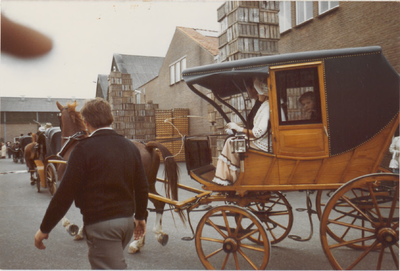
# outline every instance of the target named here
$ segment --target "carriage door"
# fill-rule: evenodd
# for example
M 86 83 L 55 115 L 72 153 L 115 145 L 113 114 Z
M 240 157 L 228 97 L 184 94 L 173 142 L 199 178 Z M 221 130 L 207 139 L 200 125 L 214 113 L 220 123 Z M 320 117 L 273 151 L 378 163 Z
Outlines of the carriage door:
M 298 64 L 270 67 L 271 75 L 271 106 L 272 114 L 271 123 L 273 130 L 273 146 L 275 154 L 290 157 L 311 157 L 320 158 L 329 156 L 329 146 L 327 130 L 325 98 L 323 70 L 323 62 L 310 62 L 308 63 Z

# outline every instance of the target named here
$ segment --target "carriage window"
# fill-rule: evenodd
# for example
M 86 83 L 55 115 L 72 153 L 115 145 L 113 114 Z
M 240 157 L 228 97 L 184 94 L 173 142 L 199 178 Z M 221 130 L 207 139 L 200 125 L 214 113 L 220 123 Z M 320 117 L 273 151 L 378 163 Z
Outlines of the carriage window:
M 281 125 L 297 124 L 318 123 L 322 123 L 321 114 L 321 108 L 319 86 L 318 73 L 317 68 L 306 68 L 302 69 L 279 71 L 275 73 L 276 81 L 276 86 L 278 98 L 282 110 L 279 110 L 279 121 Z M 285 112 L 283 116 L 281 112 Z

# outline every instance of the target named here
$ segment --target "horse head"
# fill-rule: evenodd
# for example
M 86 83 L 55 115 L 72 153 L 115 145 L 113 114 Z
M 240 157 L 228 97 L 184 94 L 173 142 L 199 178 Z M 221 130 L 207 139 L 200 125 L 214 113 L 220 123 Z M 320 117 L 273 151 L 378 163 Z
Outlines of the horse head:
M 57 101 L 56 103 L 58 108 L 60 111 L 60 126 L 63 140 L 65 140 L 65 138 L 69 137 L 79 132 L 84 132 L 87 136 L 87 128 L 80 113 L 76 111 L 77 103 L 75 100 L 73 103 L 69 103 L 65 106 L 63 106 Z

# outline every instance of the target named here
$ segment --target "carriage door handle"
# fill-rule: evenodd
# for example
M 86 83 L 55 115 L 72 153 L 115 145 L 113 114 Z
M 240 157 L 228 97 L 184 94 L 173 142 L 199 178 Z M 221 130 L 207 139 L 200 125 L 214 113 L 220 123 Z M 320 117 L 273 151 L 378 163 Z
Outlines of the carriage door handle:
M 324 130 L 327 137 L 329 138 L 329 136 L 326 126 L 324 126 Z

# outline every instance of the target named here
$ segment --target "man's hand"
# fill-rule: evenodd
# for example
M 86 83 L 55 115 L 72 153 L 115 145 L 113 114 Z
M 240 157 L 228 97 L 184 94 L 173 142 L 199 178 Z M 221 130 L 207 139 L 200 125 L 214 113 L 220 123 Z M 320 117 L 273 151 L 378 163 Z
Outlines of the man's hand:
M 49 234 L 41 232 L 40 228 L 35 235 L 35 246 L 39 249 L 45 249 L 46 247 L 43 243 L 44 238 L 45 239 L 48 239 Z
M 138 240 L 145 236 L 146 232 L 146 221 L 144 220 L 136 220 L 135 218 L 134 223 L 135 223 L 134 236 L 134 240 Z

